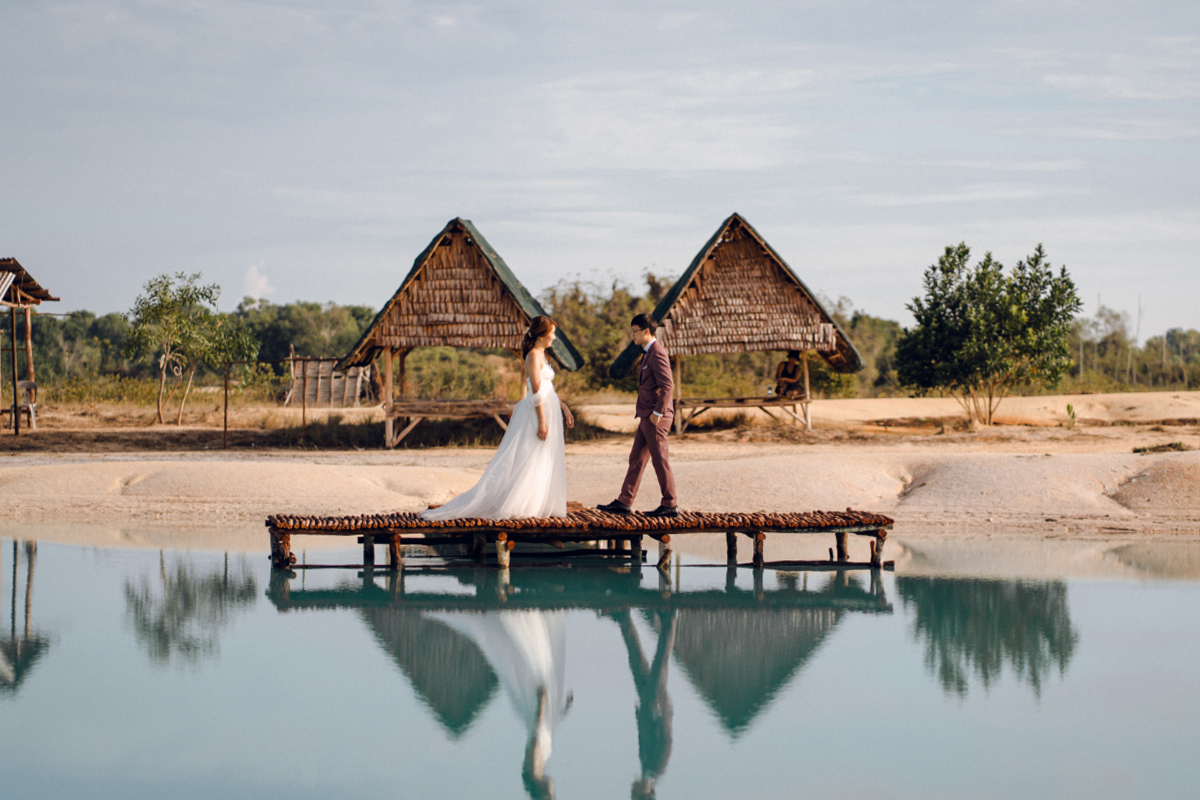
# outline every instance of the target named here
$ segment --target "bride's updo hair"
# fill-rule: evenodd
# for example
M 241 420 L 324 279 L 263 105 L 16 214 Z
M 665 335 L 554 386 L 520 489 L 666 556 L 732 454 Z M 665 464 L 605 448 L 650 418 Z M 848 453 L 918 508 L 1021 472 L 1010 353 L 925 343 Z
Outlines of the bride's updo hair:
M 553 329 L 557 327 L 557 323 L 553 319 L 548 316 L 542 315 L 538 315 L 531 320 L 529 328 L 524 335 L 522 343 L 522 357 L 527 356 L 539 339 L 545 336 Z

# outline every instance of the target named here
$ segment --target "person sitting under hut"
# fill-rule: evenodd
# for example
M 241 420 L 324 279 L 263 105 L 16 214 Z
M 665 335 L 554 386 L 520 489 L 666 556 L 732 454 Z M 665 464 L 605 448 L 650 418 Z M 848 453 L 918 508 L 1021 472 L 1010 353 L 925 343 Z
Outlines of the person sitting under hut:
M 776 372 L 776 383 L 775 392 L 778 397 L 795 397 L 803 394 L 802 381 L 802 371 L 800 361 L 800 351 L 792 350 L 787 353 L 787 360 L 779 363 Z

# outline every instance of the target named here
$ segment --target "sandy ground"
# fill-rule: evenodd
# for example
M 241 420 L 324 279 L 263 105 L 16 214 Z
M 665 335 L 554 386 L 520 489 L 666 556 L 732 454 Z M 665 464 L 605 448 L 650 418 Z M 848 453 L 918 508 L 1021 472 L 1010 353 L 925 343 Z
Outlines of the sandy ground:
M 923 399 L 824 401 L 813 405 L 820 430 L 784 441 L 753 428 L 690 435 L 671 443 L 681 505 L 700 510 L 870 509 L 894 516 L 904 557 L 913 569 L 934 569 L 918 555 L 935 540 L 976 541 L 999 538 L 1035 543 L 1024 561 L 1035 565 L 1049 544 L 1062 539 L 1102 541 L 1104 554 L 1117 544 L 1153 539 L 1200 540 L 1200 392 L 1008 399 L 1003 411 L 1020 416 L 1022 424 L 955 432 L 921 421 L 954 415 L 954 400 Z M 21 453 L 0 455 L 0 535 L 104 546 L 193 546 L 205 549 L 265 550 L 264 516 L 274 512 L 338 514 L 417 509 L 445 500 L 472 485 L 491 457 L 491 449 L 448 448 L 422 451 L 230 452 Z M 629 441 L 619 436 L 611 440 L 568 446 L 568 493 L 587 505 L 612 500 L 624 473 Z M 829 543 L 781 543 L 775 556 L 821 556 Z M 695 539 L 684 550 L 723 558 L 723 540 Z M 655 478 L 649 471 L 636 507 L 651 509 L 658 501 Z M 1180 442 L 1192 451 L 1134 455 L 1132 448 Z M 598 420 L 627 418 L 629 409 L 587 409 Z M 1058 426 L 1068 401 L 1082 420 L 1074 429 Z

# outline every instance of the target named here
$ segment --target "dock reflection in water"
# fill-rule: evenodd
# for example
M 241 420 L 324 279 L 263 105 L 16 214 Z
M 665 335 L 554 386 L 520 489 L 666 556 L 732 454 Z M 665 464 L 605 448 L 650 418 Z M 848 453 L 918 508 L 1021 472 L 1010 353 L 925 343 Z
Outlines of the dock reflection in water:
M 635 709 L 640 771 L 631 788 L 631 797 L 653 797 L 656 782 L 666 772 L 672 749 L 673 710 L 667 687 L 672 655 L 730 734 L 741 734 L 818 649 L 822 641 L 846 612 L 892 613 L 878 572 L 865 581 L 844 570 L 814 576 L 812 591 L 792 573 L 784 573 L 778 587 L 765 591 L 760 570 L 750 591 L 736 588 L 736 570 L 730 570 L 726 588 L 675 592 L 661 573 L 644 583 L 643 571 L 624 568 L 531 568 L 507 571 L 482 568 L 412 568 L 402 573 L 363 571 L 359 583 L 318 590 L 295 589 L 295 573 L 273 571 L 268 595 L 278 610 L 351 609 L 358 611 L 449 737 L 458 739 L 486 707 L 500 684 L 526 728 L 527 743 L 521 774 L 527 794 L 534 798 L 554 797 L 554 784 L 545 767 L 553 751 L 553 733 L 574 698 L 564 690 L 567 609 L 589 609 L 612 621 L 620 631 L 636 693 Z M 423 574 L 450 577 L 471 593 L 405 591 L 405 578 Z M 655 635 L 653 654 L 649 659 L 633 620 L 639 614 Z
M 933 547 L 908 572 L 751 570 L 691 565 L 671 573 L 603 566 L 480 568 L 414 559 L 403 573 L 332 570 L 274 573 L 261 555 L 73 546 L 4 540 L 0 550 L 0 761 L 4 798 L 409 797 L 765 797 L 798 793 L 978 797 L 1192 797 L 1200 770 L 1191 756 L 1200 744 L 1200 619 L 1185 611 L 1200 603 L 1200 547 L 1182 543 L 1063 547 L 1061 558 L 1107 571 L 1101 576 L 1062 577 L 1042 568 L 1036 578 L 971 577 Z M 870 770 L 848 770 L 844 759 L 869 741 Z

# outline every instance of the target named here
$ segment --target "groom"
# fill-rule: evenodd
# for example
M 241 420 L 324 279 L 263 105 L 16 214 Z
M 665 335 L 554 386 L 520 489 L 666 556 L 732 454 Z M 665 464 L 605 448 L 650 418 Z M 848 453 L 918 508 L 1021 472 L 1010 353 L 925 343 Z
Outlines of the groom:
M 638 426 L 629 460 L 629 468 L 617 500 L 597 508 L 610 513 L 626 515 L 630 514 L 647 461 L 653 464 L 662 495 L 662 501 L 658 508 L 645 514 L 652 517 L 678 517 L 675 483 L 668 459 L 668 436 L 673 418 L 673 399 L 674 384 L 668 354 L 655 337 L 656 322 L 649 314 L 639 314 L 632 319 L 631 332 L 633 342 L 645 351 L 641 361 L 638 395 L 635 410 Z

